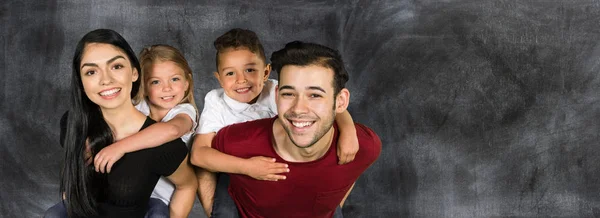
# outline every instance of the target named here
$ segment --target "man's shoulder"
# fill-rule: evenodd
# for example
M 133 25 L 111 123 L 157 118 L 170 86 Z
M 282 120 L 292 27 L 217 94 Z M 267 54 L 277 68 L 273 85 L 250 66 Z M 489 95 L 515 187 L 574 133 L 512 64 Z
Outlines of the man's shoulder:
M 367 158 L 374 160 L 380 155 L 382 143 L 378 135 L 370 128 L 364 125 L 359 123 L 355 123 L 356 132 L 359 143 L 359 152 L 363 151 L 366 152 Z
M 235 123 L 227 126 L 222 129 L 233 130 L 237 130 L 244 129 L 246 133 L 247 132 L 252 132 L 261 131 L 266 128 L 271 129 L 272 127 L 273 120 L 277 118 L 278 117 L 275 117 L 271 118 L 266 118 L 248 121 L 239 123 Z

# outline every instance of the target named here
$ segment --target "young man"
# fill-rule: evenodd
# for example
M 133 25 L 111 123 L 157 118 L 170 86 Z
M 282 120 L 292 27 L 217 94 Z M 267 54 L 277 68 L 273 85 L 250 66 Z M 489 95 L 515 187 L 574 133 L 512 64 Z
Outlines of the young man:
M 243 158 L 258 156 L 275 157 L 276 162 L 287 163 L 289 170 L 285 179 L 276 182 L 257 180 L 247 176 L 238 174 L 230 174 L 230 183 L 228 191 L 236 205 L 241 217 L 329 217 L 341 215 L 339 209 L 343 204 L 357 178 L 377 159 L 381 150 L 381 143 L 377 135 L 370 129 L 360 124 L 355 124 L 356 132 L 359 144 L 359 150 L 352 162 L 342 165 L 337 164 L 336 150 L 339 133 L 335 120 L 336 114 L 344 112 L 349 104 L 349 92 L 344 86 L 348 76 L 340 56 L 335 50 L 317 44 L 298 42 L 290 42 L 283 49 L 273 53 L 271 60 L 274 70 L 279 73 L 279 83 L 276 89 L 277 117 L 236 124 L 223 128 L 217 133 L 212 142 L 212 147 L 223 153 Z M 217 171 L 209 166 L 200 166 L 210 170 Z

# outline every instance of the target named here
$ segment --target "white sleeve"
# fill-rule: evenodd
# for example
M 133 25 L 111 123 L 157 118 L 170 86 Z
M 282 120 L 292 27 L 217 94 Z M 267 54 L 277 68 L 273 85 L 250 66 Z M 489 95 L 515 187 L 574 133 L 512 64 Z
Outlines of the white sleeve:
M 183 103 L 178 105 L 177 105 L 168 112 L 162 120 L 162 122 L 166 122 L 172 119 L 176 116 L 180 114 L 184 114 L 188 115 L 193 122 L 193 125 L 191 130 L 190 131 L 194 132 L 197 128 L 197 114 L 196 110 L 191 104 L 187 103 Z
M 269 79 L 268 82 L 271 82 L 269 89 L 269 93 L 268 106 L 272 113 L 276 115 L 278 114 L 276 102 L 276 97 L 277 99 L 276 92 L 276 86 L 278 85 L 278 81 L 277 80 Z
M 226 126 L 224 121 L 222 117 L 222 113 L 225 112 L 224 106 L 219 104 L 220 102 L 219 96 L 216 90 L 211 90 L 205 97 L 204 107 L 200 116 L 198 127 L 196 130 L 196 134 L 205 134 L 214 132 L 215 133 L 225 126 Z

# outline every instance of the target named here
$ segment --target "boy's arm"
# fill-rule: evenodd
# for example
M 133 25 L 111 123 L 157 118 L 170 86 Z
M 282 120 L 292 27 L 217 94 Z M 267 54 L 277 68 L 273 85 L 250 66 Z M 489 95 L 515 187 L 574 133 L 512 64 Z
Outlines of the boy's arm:
M 196 192 L 198 186 L 194 171 L 191 165 L 189 163 L 187 156 L 181 163 L 177 170 L 174 173 L 167 177 L 175 186 L 175 189 L 172 196 L 171 201 L 169 205 L 170 213 L 170 217 L 179 217 L 183 218 L 188 216 L 193 206 L 195 198 Z
M 139 132 L 118 141 L 102 149 L 94 158 L 94 165 L 97 172 L 105 172 L 109 173 L 113 165 L 117 161 L 126 153 L 140 150 L 155 147 L 179 138 L 192 130 L 193 122 L 191 117 L 186 114 L 182 113 L 177 115 L 172 119 L 166 122 L 158 122 L 147 127 Z
M 355 156 L 359 149 L 359 145 L 354 122 L 351 116 L 346 109 L 343 113 L 337 114 L 335 120 L 339 128 L 340 134 L 338 141 L 337 152 L 338 160 L 338 164 L 343 164 L 348 163 L 354 160 Z
M 207 134 L 200 134 L 195 137 L 191 152 L 192 154 L 191 160 L 192 164 L 213 172 L 221 172 L 247 175 L 260 180 L 266 180 L 275 181 L 286 178 L 284 176 L 276 174 L 288 172 L 287 164 L 279 163 L 275 163 L 275 158 L 264 157 L 260 156 L 254 157 L 247 159 L 237 157 L 223 153 L 211 147 L 211 143 L 216 134 L 214 133 L 209 133 Z
M 349 195 L 353 188 L 355 184 L 356 183 L 353 183 L 349 190 L 348 190 L 346 194 L 342 200 L 339 205 L 340 207 L 344 207 L 343 206 L 345 202 L 345 201 Z

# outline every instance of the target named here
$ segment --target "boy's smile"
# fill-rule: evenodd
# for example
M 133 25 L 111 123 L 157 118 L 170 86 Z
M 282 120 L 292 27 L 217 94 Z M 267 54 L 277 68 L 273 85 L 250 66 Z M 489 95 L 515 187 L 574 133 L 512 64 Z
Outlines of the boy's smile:
M 218 72 L 214 73 L 225 93 L 229 97 L 239 102 L 253 104 L 257 98 L 262 91 L 265 82 L 268 78 L 270 71 L 270 65 L 265 65 L 265 62 L 257 55 L 245 48 L 238 48 L 236 49 L 229 49 L 219 54 L 219 61 Z

